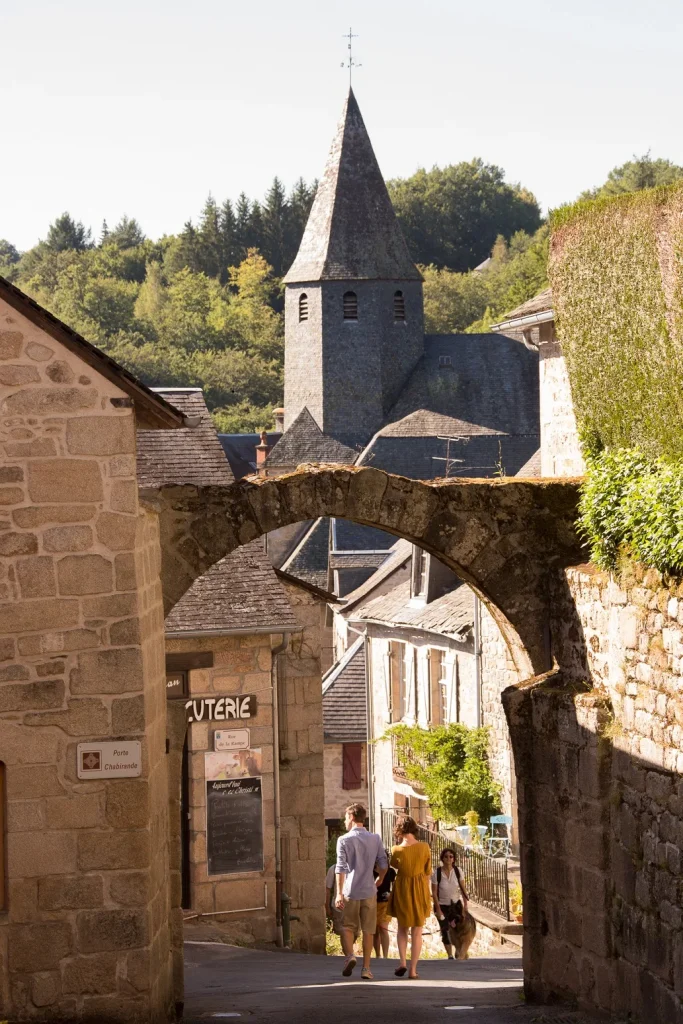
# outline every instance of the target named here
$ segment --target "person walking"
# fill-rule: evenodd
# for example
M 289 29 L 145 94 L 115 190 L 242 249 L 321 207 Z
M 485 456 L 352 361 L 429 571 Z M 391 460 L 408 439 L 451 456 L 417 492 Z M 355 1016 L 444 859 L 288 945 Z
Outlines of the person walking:
M 391 889 L 397 872 L 390 866 L 383 881 L 377 888 L 377 926 L 374 937 L 374 949 L 376 957 L 388 958 L 390 942 L 389 929 L 390 917 L 389 908 Z
M 379 835 L 368 832 L 365 828 L 366 810 L 361 804 L 355 803 L 346 808 L 345 823 L 348 832 L 337 839 L 336 888 L 337 895 L 335 905 L 342 912 L 341 939 L 345 960 L 342 975 L 347 978 L 352 974 L 357 962 L 353 949 L 354 931 L 361 930 L 363 943 L 363 964 L 361 976 L 364 980 L 374 980 L 370 968 L 370 960 L 373 949 L 373 940 L 377 925 L 377 890 L 383 881 L 388 869 L 388 858 Z M 376 880 L 374 876 L 375 868 L 378 874 Z
M 468 897 L 463 884 L 461 873 L 455 862 L 455 851 L 451 848 L 444 848 L 440 854 L 441 866 L 436 869 L 431 877 L 434 912 L 439 922 L 443 943 L 449 960 L 454 959 L 449 930 L 462 915 L 467 913 L 468 907 Z
M 411 953 L 409 978 L 418 979 L 417 967 L 422 947 L 422 931 L 431 908 L 431 901 L 429 881 L 432 874 L 430 845 L 417 839 L 418 825 L 412 817 L 406 815 L 397 820 L 394 833 L 397 844 L 392 848 L 391 865 L 397 872 L 391 896 L 391 915 L 396 917 L 398 925 L 397 939 L 400 961 L 399 967 L 394 972 L 396 976 L 403 977 L 407 970 L 407 951 L 408 934 L 410 930 Z

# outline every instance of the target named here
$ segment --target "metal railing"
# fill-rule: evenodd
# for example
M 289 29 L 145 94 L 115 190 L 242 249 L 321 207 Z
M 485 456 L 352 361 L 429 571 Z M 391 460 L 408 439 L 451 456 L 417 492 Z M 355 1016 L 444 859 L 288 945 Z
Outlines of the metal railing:
M 510 921 L 508 867 L 506 858 L 493 858 L 477 850 L 465 847 L 451 840 L 440 831 L 418 824 L 418 839 L 430 845 L 432 864 L 434 869 L 440 865 L 440 855 L 443 849 L 447 847 L 455 850 L 457 865 L 460 869 L 465 881 L 465 885 L 472 900 L 502 917 Z M 381 835 L 384 844 L 389 850 L 394 843 L 394 829 L 397 817 L 408 812 L 404 808 L 390 807 L 380 807 L 381 825 Z

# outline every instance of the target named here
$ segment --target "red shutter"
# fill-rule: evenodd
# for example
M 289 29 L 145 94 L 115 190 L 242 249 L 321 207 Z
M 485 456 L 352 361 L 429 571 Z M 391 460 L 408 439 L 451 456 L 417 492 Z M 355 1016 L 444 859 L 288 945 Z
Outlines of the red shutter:
M 361 789 L 362 781 L 361 773 L 362 753 L 362 743 L 350 743 L 348 744 L 343 744 L 343 771 L 342 788 L 346 790 Z

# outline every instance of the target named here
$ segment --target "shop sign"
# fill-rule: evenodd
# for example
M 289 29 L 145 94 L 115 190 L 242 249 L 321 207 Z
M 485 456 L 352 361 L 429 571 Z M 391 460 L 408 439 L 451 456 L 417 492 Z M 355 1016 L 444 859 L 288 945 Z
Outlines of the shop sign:
M 187 719 L 188 723 L 204 721 L 223 721 L 237 719 L 248 719 L 255 716 L 257 707 L 257 699 L 255 695 L 238 695 L 229 697 L 217 697 L 194 698 L 186 702 Z
M 214 751 L 220 751 L 242 750 L 250 748 L 250 729 L 239 729 L 241 730 L 225 731 L 217 730 L 214 734 Z

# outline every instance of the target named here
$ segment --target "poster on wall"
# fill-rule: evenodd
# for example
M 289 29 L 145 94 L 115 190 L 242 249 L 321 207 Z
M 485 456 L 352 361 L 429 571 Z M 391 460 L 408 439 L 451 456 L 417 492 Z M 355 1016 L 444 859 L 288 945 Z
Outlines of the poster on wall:
M 254 871 L 262 871 L 264 866 L 263 847 L 262 782 L 259 777 L 207 779 L 207 850 L 208 872 L 209 876 Z
M 261 748 L 248 748 L 205 753 L 205 781 L 213 781 L 260 776 L 262 772 L 262 753 Z

